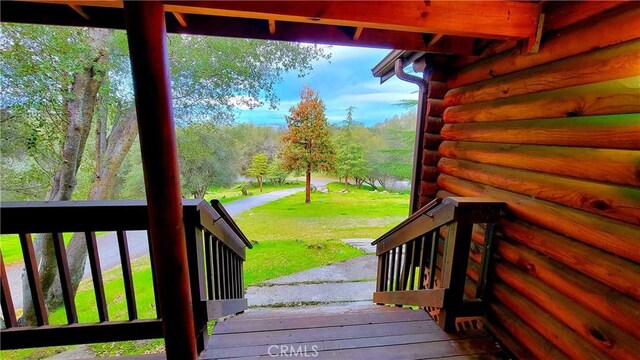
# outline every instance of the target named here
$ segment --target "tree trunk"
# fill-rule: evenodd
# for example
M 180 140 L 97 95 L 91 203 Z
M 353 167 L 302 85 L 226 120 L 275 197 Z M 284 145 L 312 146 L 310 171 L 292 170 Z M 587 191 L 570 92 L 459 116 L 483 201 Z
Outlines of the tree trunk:
M 101 159 L 102 163 L 96 163 L 96 171 L 87 200 L 104 200 L 109 199 L 122 164 L 138 134 L 137 127 L 137 118 L 133 104 L 121 120 L 113 127 L 101 151 L 96 142 L 96 152 L 100 151 L 101 155 L 96 154 L 96 160 Z M 74 295 L 76 291 L 83 276 L 87 258 L 87 245 L 85 235 L 81 233 L 75 233 L 67 246 L 67 253 Z M 53 285 L 46 294 L 47 305 L 52 308 L 62 305 L 62 295 L 58 276 L 56 276 Z M 106 118 L 101 118 L 95 126 L 99 129 L 106 122 Z
M 310 203 L 311 201 L 311 195 L 311 170 L 310 166 L 308 166 L 306 172 L 306 180 L 305 199 L 305 203 Z
M 74 74 L 71 90 L 72 96 L 64 102 L 64 114 L 67 121 L 62 149 L 60 166 L 55 174 L 45 199 L 47 201 L 63 201 L 70 200 L 76 185 L 76 177 L 91 126 L 96 107 L 98 92 L 104 80 L 105 74 L 104 70 L 109 58 L 108 41 L 112 30 L 96 29 L 88 29 L 91 49 L 86 66 Z M 39 264 L 39 272 L 44 293 L 48 293 L 58 274 L 51 234 L 40 234 L 36 237 L 34 246 L 37 260 Z M 25 270 L 22 275 L 23 289 L 23 307 L 24 311 L 21 323 L 27 325 L 35 325 L 35 317 L 30 290 Z M 54 309 L 51 305 L 47 304 L 49 308 Z
M 345 190 L 348 190 L 348 176 L 345 176 Z
M 257 178 L 259 185 L 259 190 L 262 194 L 263 188 L 263 183 L 262 178 Z

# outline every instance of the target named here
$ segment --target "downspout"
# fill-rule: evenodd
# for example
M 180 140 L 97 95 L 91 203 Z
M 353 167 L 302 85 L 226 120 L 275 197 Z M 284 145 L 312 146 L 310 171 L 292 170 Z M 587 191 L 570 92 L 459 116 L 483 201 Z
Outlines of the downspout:
M 418 76 L 408 74 L 404 72 L 404 61 L 401 59 L 396 59 L 394 66 L 395 75 L 401 80 L 418 85 L 419 90 L 416 129 L 411 187 L 410 210 L 410 215 L 418 210 L 419 202 L 419 195 L 421 180 L 424 145 L 424 139 L 426 124 L 426 114 L 427 110 L 426 101 L 429 89 L 428 81 Z

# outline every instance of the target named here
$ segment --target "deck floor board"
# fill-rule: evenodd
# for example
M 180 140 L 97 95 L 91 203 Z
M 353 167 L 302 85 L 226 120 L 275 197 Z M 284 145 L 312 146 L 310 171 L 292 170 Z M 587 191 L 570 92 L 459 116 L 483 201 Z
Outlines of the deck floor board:
M 281 358 L 349 359 L 500 359 L 504 357 L 491 338 L 481 330 L 448 334 L 442 331 L 424 311 L 394 308 L 373 306 L 339 313 L 323 314 L 321 308 L 287 313 L 252 315 L 251 311 L 221 322 L 215 326 L 214 333 L 209 339 L 205 350 L 201 355 L 201 359 L 261 359 L 274 358 L 274 354 L 279 353 Z

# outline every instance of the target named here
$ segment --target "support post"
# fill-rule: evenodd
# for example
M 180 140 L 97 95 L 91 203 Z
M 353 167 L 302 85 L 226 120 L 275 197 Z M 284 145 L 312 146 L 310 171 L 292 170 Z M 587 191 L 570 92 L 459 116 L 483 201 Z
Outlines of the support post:
M 172 110 L 165 23 L 164 5 L 158 1 L 124 1 L 127 34 L 131 61 L 138 124 L 147 201 L 151 242 L 154 249 L 152 261 L 157 272 L 167 359 L 196 359 L 198 355 L 195 344 L 195 336 L 184 227 L 182 219 L 182 208 L 177 157 L 177 148 Z

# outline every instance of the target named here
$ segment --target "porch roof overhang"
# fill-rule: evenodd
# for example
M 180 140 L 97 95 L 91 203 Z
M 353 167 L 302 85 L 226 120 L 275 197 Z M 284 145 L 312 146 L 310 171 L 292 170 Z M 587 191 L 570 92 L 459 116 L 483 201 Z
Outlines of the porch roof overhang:
M 474 39 L 534 39 L 541 6 L 532 2 L 469 1 L 245 1 L 164 1 L 167 32 L 174 33 L 305 42 L 340 45 L 415 50 L 428 53 L 472 55 Z M 0 21 L 7 22 L 95 27 L 125 29 L 123 2 L 108 0 L 39 0 L 33 1 L 1 1 Z

